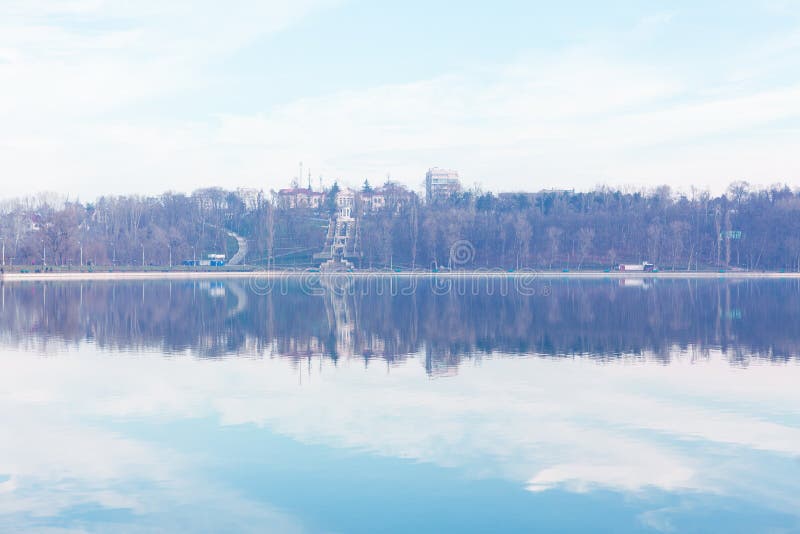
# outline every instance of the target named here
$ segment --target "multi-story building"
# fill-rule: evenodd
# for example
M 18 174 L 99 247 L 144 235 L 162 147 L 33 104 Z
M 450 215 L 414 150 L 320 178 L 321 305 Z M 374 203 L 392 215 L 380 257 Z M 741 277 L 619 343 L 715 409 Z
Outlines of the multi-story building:
M 316 192 L 309 188 L 293 187 L 279 190 L 277 194 L 276 202 L 279 207 L 286 209 L 304 208 L 317 210 L 321 207 L 324 201 L 324 194 L 321 192 Z
M 358 194 L 359 208 L 359 213 L 365 215 L 382 211 L 388 211 L 399 214 L 403 207 L 414 201 L 415 194 L 404 186 L 394 182 L 387 182 L 383 185 L 367 191 L 362 191 Z
M 339 216 L 357 218 L 372 213 L 388 210 L 399 213 L 403 206 L 412 201 L 415 194 L 403 186 L 394 182 L 387 182 L 381 186 L 360 191 L 345 187 L 338 191 L 335 198 L 336 210 Z M 293 187 L 281 189 L 277 192 L 273 192 L 273 201 L 276 206 L 283 209 L 309 209 L 317 211 L 323 208 L 330 191 L 313 191 L 310 187 L 306 188 L 298 187 L 295 183 Z M 449 196 L 443 190 L 441 184 L 437 181 L 436 186 L 437 195 Z M 257 201 L 257 196 L 247 197 L 240 195 L 249 204 Z M 457 183 L 454 189 L 451 185 L 452 192 L 461 190 Z
M 426 201 L 429 202 L 446 199 L 454 194 L 461 191 L 461 185 L 457 171 L 434 167 L 428 170 L 426 174 Z
M 360 198 L 361 208 L 364 213 L 381 211 L 386 205 L 386 198 L 382 188 L 378 188 L 370 191 L 362 191 L 359 196 Z
M 352 218 L 355 204 L 356 192 L 346 187 L 338 192 L 335 199 L 339 217 L 342 218 Z

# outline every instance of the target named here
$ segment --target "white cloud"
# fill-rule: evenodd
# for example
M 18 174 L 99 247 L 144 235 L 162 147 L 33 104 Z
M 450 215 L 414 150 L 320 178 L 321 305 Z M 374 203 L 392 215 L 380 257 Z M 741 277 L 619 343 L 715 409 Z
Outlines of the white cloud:
M 249 2 L 159 2 L 148 0 L 137 2 L 11 2 L 0 5 L 0 52 L 0 84 L 3 88 L 0 113 L 7 125 L 1 133 L 11 139 L 18 128 L 25 132 L 32 125 L 45 139 L 50 126 L 65 144 L 70 136 L 63 129 L 90 125 L 105 113 L 144 99 L 184 92 L 213 82 L 204 72 L 205 65 L 238 49 L 260 36 L 283 29 L 312 10 L 332 2 L 324 0 Z
M 272 187 L 283 186 L 302 160 L 315 172 L 359 183 L 365 177 L 380 181 L 387 172 L 413 186 L 420 184 L 426 167 L 440 165 L 458 168 L 469 185 L 476 180 L 495 190 L 569 185 L 585 189 L 600 182 L 713 186 L 720 190 L 732 179 L 800 184 L 800 164 L 791 133 L 800 119 L 800 84 L 789 75 L 781 86 L 741 82 L 790 72 L 795 65 L 796 34 L 782 34 L 737 62 L 724 60 L 720 79 L 697 80 L 697 65 L 688 58 L 685 65 L 631 59 L 620 49 L 673 22 L 671 13 L 648 16 L 613 48 L 586 44 L 547 53 L 529 52 L 498 65 L 469 67 L 427 79 L 361 87 L 279 103 L 264 101 L 262 114 L 224 113 L 195 103 L 191 118 L 163 117 L 151 102 L 192 98 L 197 89 L 223 83 L 208 71 L 208 63 L 225 58 L 266 33 L 279 31 L 332 2 L 311 0 L 303 3 L 278 1 L 264 3 L 164 2 L 115 3 L 100 1 L 5 3 L 0 9 L 0 162 L 4 175 L 4 196 L 28 192 L 30 185 L 88 197 L 108 192 L 158 192 L 166 188 L 187 190 L 204 185 Z
M 332 175 L 381 176 L 388 170 L 414 184 L 428 165 L 439 164 L 458 167 L 467 180 L 483 181 L 486 187 L 514 189 L 529 185 L 521 180 L 534 177 L 533 186 L 574 185 L 587 188 L 599 182 L 667 183 L 685 187 L 697 183 L 722 188 L 731 180 L 744 178 L 767 183 L 782 180 L 799 183 L 800 159 L 791 148 L 792 142 L 773 123 L 800 119 L 800 85 L 741 94 L 732 91 L 709 95 L 692 93 L 683 81 L 654 70 L 610 61 L 586 52 L 572 52 L 554 59 L 521 61 L 490 72 L 482 71 L 472 76 L 446 76 L 425 82 L 387 86 L 297 101 L 262 116 L 224 116 L 217 142 L 264 151 L 264 160 L 281 162 L 288 169 L 293 161 L 313 160 Z

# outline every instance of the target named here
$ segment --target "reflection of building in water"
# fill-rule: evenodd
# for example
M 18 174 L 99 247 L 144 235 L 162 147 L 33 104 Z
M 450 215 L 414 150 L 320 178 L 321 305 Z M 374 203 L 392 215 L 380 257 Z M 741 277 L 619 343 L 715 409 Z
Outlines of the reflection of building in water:
M 323 275 L 320 280 L 324 293 L 326 312 L 330 332 L 335 336 L 335 352 L 337 356 L 351 357 L 355 352 L 355 337 L 356 323 L 355 306 L 350 306 L 350 292 L 352 281 L 349 277 L 337 275 Z
M 619 280 L 619 286 L 622 287 L 632 288 L 649 289 L 652 285 L 652 281 L 648 279 L 642 278 L 623 278 Z
M 383 358 L 387 357 L 386 340 L 379 335 L 366 331 L 359 323 L 359 316 L 358 311 L 361 307 L 357 293 L 352 289 L 353 280 L 345 274 L 321 276 L 321 283 L 324 293 L 325 307 L 329 330 L 335 339 L 334 350 L 337 357 L 348 357 L 358 356 L 366 358 L 377 357 Z
M 224 298 L 226 295 L 225 283 L 217 281 L 199 281 L 198 284 L 198 289 L 206 292 L 210 297 L 215 298 Z

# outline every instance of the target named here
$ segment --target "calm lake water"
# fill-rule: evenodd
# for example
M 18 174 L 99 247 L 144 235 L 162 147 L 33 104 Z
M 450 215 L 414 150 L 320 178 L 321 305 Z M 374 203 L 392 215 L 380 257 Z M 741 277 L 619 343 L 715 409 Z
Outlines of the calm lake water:
M 0 317 L 0 531 L 83 531 L 468 532 L 593 531 L 638 532 L 800 532 L 800 284 L 790 280 L 556 280 L 448 282 L 424 280 L 341 281 L 320 285 L 313 280 L 251 283 L 247 281 L 33 282 L 3 284 Z

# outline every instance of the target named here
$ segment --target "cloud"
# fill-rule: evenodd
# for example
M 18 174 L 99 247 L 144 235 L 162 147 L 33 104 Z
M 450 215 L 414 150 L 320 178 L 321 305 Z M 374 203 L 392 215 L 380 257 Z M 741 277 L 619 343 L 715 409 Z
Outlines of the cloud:
M 609 487 L 625 491 L 640 491 L 644 488 L 653 487 L 668 491 L 694 489 L 694 472 L 680 464 L 642 455 L 639 446 L 633 450 L 635 462 L 629 462 L 623 465 L 617 464 L 602 465 L 577 463 L 558 465 L 544 469 L 535 475 L 528 483 L 527 490 L 538 492 L 559 487 L 565 487 L 571 491 L 586 492 L 597 487 Z
M 659 181 L 685 187 L 699 182 L 720 188 L 736 177 L 762 181 L 797 180 L 800 162 L 778 124 L 800 119 L 800 85 L 740 94 L 733 90 L 707 95 L 691 90 L 685 81 L 655 69 L 612 61 L 585 51 L 573 51 L 554 58 L 530 58 L 490 71 L 445 76 L 424 82 L 385 86 L 296 101 L 262 116 L 223 116 L 216 138 L 220 144 L 263 150 L 265 160 L 282 161 L 287 169 L 293 160 L 314 160 L 332 175 L 381 176 L 388 170 L 415 185 L 429 165 L 441 164 L 460 168 L 464 177 L 494 188 L 546 187 L 567 184 L 588 188 L 600 181 L 645 183 Z
M 199 2 L 177 1 L 168 3 L 145 0 L 129 3 L 98 1 L 76 2 L 4 2 L 0 10 L 0 55 L 6 60 L 0 63 L 0 83 L 4 89 L 0 105 L 0 113 L 18 129 L 34 120 L 42 130 L 47 123 L 59 130 L 64 119 L 86 124 L 122 107 L 143 100 L 189 91 L 198 86 L 214 83 L 205 69 L 207 65 L 265 35 L 285 28 L 315 10 L 332 3 L 322 0 L 247 2 Z M 4 132 L 10 136 L 14 130 L 10 128 Z
M 420 183 L 427 167 L 438 165 L 458 168 L 468 185 L 476 181 L 493 190 L 565 186 L 589 188 L 599 183 L 671 184 L 685 189 L 694 184 L 721 190 L 732 180 L 799 183 L 800 160 L 793 149 L 793 135 L 800 126 L 800 81 L 790 73 L 797 71 L 796 31 L 777 32 L 764 44 L 720 61 L 704 74 L 702 59 L 661 57 L 654 60 L 627 51 L 658 30 L 673 26 L 684 14 L 658 13 L 640 19 L 631 31 L 602 42 L 575 42 L 554 50 L 509 50 L 506 61 L 490 65 L 473 63 L 424 79 L 405 79 L 398 65 L 398 82 L 352 85 L 348 89 L 278 101 L 264 97 L 251 113 L 205 102 L 200 96 L 208 87 L 232 97 L 259 65 L 248 63 L 243 70 L 214 68 L 266 35 L 285 30 L 312 14 L 336 4 L 329 1 L 237 3 L 147 1 L 124 4 L 99 1 L 3 3 L 0 12 L 0 166 L 13 177 L 3 195 L 27 193 L 31 185 L 89 197 L 110 192 L 156 193 L 165 188 L 184 190 L 221 183 L 270 189 L 285 185 L 301 160 L 317 174 L 359 183 L 364 178 L 380 180 L 388 173 L 414 187 Z M 261 73 L 280 84 L 292 85 L 277 72 Z M 172 114 L 173 102 L 186 108 Z
M 311 12 L 334 4 L 327 0 L 248 2 L 157 2 L 149 0 L 129 3 L 100 1 L 44 2 L 11 1 L 0 4 L 0 162 L 5 178 L 3 196 L 29 192 L 31 187 L 91 197 L 108 192 L 123 192 L 129 176 L 139 176 L 147 192 L 156 192 L 164 186 L 163 177 L 175 188 L 190 188 L 194 171 L 203 166 L 201 154 L 210 147 L 203 134 L 210 128 L 206 114 L 198 114 L 197 122 L 161 120 L 159 111 L 147 107 L 168 98 L 179 99 L 200 89 L 220 82 L 208 69 L 208 65 L 268 34 L 286 28 Z M 216 166 L 215 182 L 225 173 Z M 141 109 L 150 109 L 145 118 L 141 118 Z

